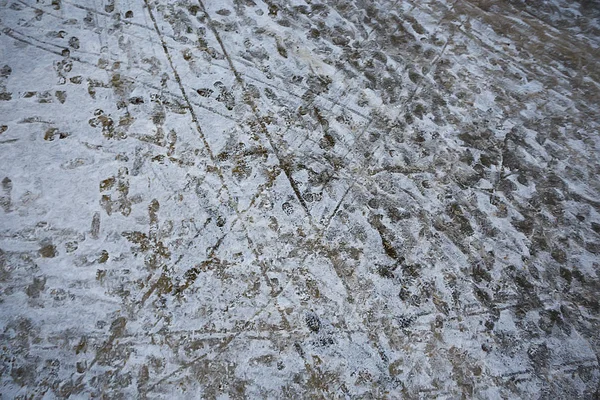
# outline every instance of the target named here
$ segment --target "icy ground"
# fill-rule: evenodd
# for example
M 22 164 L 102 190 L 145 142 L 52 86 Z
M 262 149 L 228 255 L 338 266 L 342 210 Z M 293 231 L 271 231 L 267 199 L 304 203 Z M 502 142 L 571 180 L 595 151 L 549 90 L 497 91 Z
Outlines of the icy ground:
M 600 4 L 592 0 L 411 0 L 0 0 L 0 391 L 2 399 L 102 398 L 221 399 L 311 398 L 592 399 L 600 396 Z

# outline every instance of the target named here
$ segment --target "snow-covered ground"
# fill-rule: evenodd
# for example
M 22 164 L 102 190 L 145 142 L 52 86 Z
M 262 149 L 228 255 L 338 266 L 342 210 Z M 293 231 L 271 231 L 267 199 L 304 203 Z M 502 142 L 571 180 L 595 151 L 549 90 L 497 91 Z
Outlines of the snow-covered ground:
M 411 0 L 0 0 L 0 398 L 79 398 L 237 399 L 242 398 L 464 398 L 468 399 L 597 398 L 600 388 L 600 5 L 592 0 Z

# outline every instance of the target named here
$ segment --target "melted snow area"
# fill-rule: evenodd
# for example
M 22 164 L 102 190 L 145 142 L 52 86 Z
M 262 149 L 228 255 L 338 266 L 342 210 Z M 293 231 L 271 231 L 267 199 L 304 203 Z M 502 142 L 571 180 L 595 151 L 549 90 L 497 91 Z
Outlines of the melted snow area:
M 0 391 L 2 399 L 106 398 L 191 399 L 293 398 L 388 399 L 592 399 L 600 395 L 600 3 L 589 0 L 0 0 Z

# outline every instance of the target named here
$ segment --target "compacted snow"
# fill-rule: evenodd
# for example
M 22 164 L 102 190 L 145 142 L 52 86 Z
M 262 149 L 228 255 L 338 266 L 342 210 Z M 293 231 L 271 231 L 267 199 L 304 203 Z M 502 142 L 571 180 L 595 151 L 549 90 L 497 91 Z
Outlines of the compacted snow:
M 2 398 L 158 398 L 162 399 L 319 398 L 479 398 L 483 399 L 592 398 L 600 395 L 600 7 L 596 1 L 455 0 L 0 0 L 0 392 Z

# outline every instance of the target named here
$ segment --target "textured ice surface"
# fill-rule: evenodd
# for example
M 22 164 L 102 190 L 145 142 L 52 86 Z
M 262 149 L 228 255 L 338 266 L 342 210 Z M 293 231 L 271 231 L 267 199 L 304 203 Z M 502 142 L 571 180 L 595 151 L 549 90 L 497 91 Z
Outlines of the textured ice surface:
M 526 398 L 596 398 L 600 382 L 600 134 L 600 7 L 596 1 L 386 0 L 0 0 L 0 392 L 3 398 L 231 398 Z

